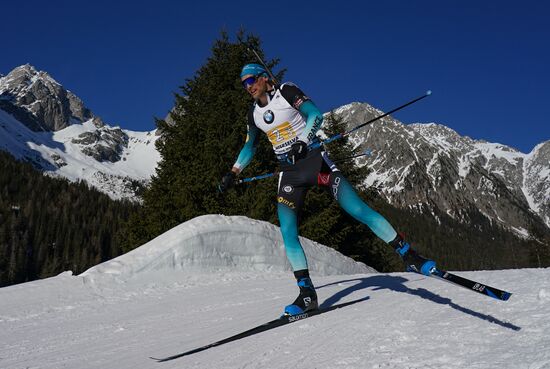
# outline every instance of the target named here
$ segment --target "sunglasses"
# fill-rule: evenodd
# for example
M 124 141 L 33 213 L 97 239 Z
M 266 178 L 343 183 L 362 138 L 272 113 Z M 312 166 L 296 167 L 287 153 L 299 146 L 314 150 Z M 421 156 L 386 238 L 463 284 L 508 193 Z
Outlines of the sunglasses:
M 251 85 L 252 85 L 257 82 L 258 78 L 262 75 L 258 75 L 256 76 L 252 76 L 247 78 L 243 80 L 242 79 L 242 84 L 245 89 L 246 89 Z

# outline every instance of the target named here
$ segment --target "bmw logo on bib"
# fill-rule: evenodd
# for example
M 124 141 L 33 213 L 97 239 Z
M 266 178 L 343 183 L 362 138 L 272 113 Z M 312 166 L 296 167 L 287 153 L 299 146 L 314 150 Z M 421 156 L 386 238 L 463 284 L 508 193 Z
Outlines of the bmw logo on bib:
M 274 119 L 274 114 L 271 110 L 267 110 L 264 114 L 263 117 L 264 121 L 268 124 L 273 123 Z

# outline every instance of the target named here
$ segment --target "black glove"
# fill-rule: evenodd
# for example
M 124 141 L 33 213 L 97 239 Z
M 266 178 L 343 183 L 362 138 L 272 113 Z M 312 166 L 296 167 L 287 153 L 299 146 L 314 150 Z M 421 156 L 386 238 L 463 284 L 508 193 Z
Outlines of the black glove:
M 218 187 L 220 192 L 224 192 L 234 186 L 235 182 L 236 174 L 232 171 L 229 172 L 223 176 L 221 182 Z
M 307 144 L 302 141 L 298 141 L 293 144 L 292 143 L 291 150 L 288 152 L 287 157 L 287 161 L 291 163 L 291 164 L 295 164 L 300 160 L 304 159 L 307 155 L 308 150 L 307 148 Z

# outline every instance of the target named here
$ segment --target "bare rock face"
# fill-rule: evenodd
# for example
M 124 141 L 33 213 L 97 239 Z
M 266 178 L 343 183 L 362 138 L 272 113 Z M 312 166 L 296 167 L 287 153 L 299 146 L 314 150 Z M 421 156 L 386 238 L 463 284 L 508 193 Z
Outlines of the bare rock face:
M 81 123 L 94 117 L 92 112 L 86 108 L 81 100 L 54 80 L 48 73 L 36 70 L 33 66 L 27 64 L 16 68 L 5 76 L 0 78 L 0 99 L 4 101 L 4 105 L 10 104 L 29 113 L 33 117 L 27 117 L 20 120 L 32 130 L 37 131 L 57 131 L 75 123 Z M 23 117 L 21 111 L 18 117 Z
M 114 163 L 120 160 L 124 149 L 128 147 L 128 135 L 119 128 L 111 128 L 104 126 L 94 131 L 84 132 L 72 140 L 72 142 L 81 146 L 81 151 L 85 154 L 92 157 L 99 162 L 109 161 Z
M 525 195 L 530 205 L 542 218 L 546 224 L 550 225 L 550 153 L 550 140 L 536 146 L 526 159 L 523 166 L 525 175 L 524 176 L 523 187 Z

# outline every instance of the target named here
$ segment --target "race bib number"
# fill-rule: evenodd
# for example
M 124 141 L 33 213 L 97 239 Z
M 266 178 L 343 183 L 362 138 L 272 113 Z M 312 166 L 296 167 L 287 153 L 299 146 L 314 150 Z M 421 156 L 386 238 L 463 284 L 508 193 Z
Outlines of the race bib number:
M 274 146 L 287 141 L 297 136 L 289 122 L 285 122 L 273 129 L 268 132 L 267 134 L 270 141 Z

